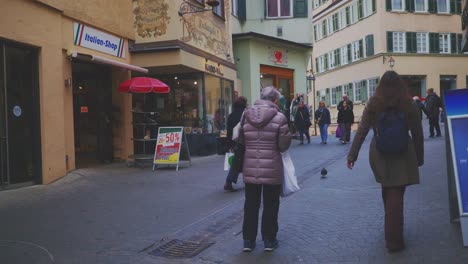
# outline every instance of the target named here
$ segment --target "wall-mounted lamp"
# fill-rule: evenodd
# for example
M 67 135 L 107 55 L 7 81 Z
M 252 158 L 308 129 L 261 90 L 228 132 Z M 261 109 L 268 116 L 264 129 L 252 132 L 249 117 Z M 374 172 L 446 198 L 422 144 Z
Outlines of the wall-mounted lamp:
M 71 78 L 67 78 L 66 80 L 65 78 L 65 87 L 71 87 L 72 85 L 72 79 Z
M 387 61 L 388 62 L 391 69 L 393 69 L 393 68 L 395 65 L 395 58 L 394 60 L 393 56 L 389 55 L 388 56 L 384 55 L 383 58 L 383 63 L 384 65 Z
M 216 7 L 220 4 L 219 0 L 209 0 L 204 2 L 211 8 L 203 8 L 196 4 L 192 3 L 187 0 L 184 0 L 181 4 L 178 12 L 179 16 L 182 16 L 186 14 L 197 13 L 212 11 L 214 7 Z

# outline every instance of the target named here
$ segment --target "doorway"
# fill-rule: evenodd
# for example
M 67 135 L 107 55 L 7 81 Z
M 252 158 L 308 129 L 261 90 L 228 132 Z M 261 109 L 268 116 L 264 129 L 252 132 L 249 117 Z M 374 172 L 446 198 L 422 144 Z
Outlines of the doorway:
M 260 65 L 260 83 L 262 88 L 269 86 L 273 86 L 279 89 L 281 94 L 285 100 L 279 106 L 281 110 L 285 115 L 289 121 L 292 119 L 290 115 L 290 109 L 291 103 L 294 99 L 295 95 L 294 86 L 294 70 L 264 65 Z
M 400 77 L 402 78 L 408 88 L 409 93 L 411 97 L 417 96 L 420 98 L 424 98 L 426 93 L 426 76 L 410 75 L 405 75 Z
M 38 50 L 35 48 L 0 40 L 0 185 L 4 188 L 12 188 L 41 183 L 41 161 L 40 132 L 40 120 L 38 74 Z
M 111 67 L 101 65 L 74 61 L 72 64 L 73 78 L 73 99 L 74 121 L 75 149 L 76 168 L 92 167 L 102 163 L 110 163 L 113 159 L 113 135 L 112 131 L 113 125 L 112 100 Z
M 445 92 L 447 91 L 456 89 L 457 76 L 455 75 L 441 75 L 440 78 L 440 93 L 439 95 L 442 101 L 443 103 L 444 101 Z

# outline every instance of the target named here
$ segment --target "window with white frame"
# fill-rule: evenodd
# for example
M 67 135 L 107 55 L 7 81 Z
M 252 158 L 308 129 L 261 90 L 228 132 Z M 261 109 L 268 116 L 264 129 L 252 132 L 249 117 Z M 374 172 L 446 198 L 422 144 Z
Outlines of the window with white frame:
M 347 26 L 346 13 L 346 9 L 342 9 L 338 14 L 338 28 L 341 29 L 345 28 Z
M 328 53 L 328 68 L 331 69 L 336 67 L 336 63 L 335 58 L 333 51 L 329 52 Z
M 238 16 L 238 1 L 240 0 L 231 0 L 232 15 L 236 17 Z
M 418 12 L 428 12 L 428 0 L 415 0 L 415 11 Z
M 429 40 L 428 33 L 425 33 L 419 32 L 416 34 L 417 42 L 417 53 L 428 53 L 429 51 Z
M 378 79 L 376 78 L 372 79 L 369 79 L 368 82 L 368 86 L 367 84 L 368 90 L 368 96 L 369 98 L 373 96 L 375 93 L 375 91 L 377 87 Z
M 451 49 L 450 48 L 450 34 L 439 34 L 439 52 L 442 53 L 450 53 Z
M 293 0 L 266 0 L 266 10 L 267 18 L 288 18 L 293 16 Z
M 352 51 L 351 57 L 353 62 L 360 59 L 360 48 L 359 41 L 354 41 L 356 42 L 351 43 L 351 53 Z
M 354 100 L 357 101 L 362 101 L 361 95 L 362 93 L 361 94 L 362 85 L 361 81 L 357 82 L 354 82 Z
M 334 33 L 333 28 L 333 18 L 331 17 L 327 18 L 326 20 L 327 36 L 332 34 Z
M 348 47 L 346 46 L 340 48 L 340 59 L 341 65 L 345 65 L 348 64 Z
M 322 55 L 323 56 L 319 56 L 318 59 L 318 70 L 319 72 L 323 72 L 325 67 L 324 62 L 324 56 Z
M 363 0 L 363 17 L 365 17 L 369 16 L 373 13 L 372 6 L 372 0 Z
M 336 105 L 337 103 L 337 94 L 336 87 L 332 87 L 334 88 L 331 88 L 331 100 L 330 105 Z
M 358 6 L 357 1 L 354 1 L 352 5 L 350 5 L 350 24 L 353 24 L 357 22 L 358 20 Z
M 344 85 L 343 91 L 344 89 L 344 94 L 342 95 L 347 95 L 349 100 L 352 101 L 356 100 L 354 98 L 354 86 L 351 82 L 350 84 Z
M 437 12 L 440 13 L 449 13 L 450 11 L 450 1 L 448 0 L 437 0 Z
M 398 52 L 402 53 L 406 52 L 406 33 L 404 32 L 393 32 L 393 52 Z
M 392 11 L 404 11 L 405 9 L 405 0 L 391 0 L 392 2 Z

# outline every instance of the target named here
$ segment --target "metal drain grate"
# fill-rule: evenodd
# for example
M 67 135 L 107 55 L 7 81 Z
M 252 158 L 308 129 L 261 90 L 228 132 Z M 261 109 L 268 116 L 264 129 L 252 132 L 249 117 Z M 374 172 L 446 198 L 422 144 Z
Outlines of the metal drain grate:
M 198 243 L 198 242 L 187 241 L 176 239 L 174 239 L 162 245 L 149 253 L 154 256 L 164 257 L 169 258 L 191 258 L 197 255 L 215 243 L 211 242 L 202 242 Z

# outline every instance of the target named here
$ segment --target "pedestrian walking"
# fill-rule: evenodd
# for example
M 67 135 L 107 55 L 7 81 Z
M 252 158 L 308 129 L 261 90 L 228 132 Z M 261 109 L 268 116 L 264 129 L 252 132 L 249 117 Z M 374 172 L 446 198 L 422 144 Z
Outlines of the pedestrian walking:
M 302 145 L 304 142 L 304 135 L 305 135 L 309 144 L 310 144 L 310 138 L 309 129 L 311 125 L 309 111 L 307 107 L 305 107 L 304 102 L 300 101 L 298 105 L 298 107 L 294 120 L 294 124 L 300 135 L 300 144 Z
M 326 106 L 324 101 L 320 101 L 319 103 L 319 107 L 315 112 L 315 123 L 319 125 L 320 132 L 321 138 L 321 144 L 327 144 L 328 130 L 328 126 L 329 126 L 331 122 L 331 118 L 330 113 Z
M 428 119 L 429 117 L 429 113 L 428 113 L 426 108 L 422 102 L 421 102 L 419 97 L 414 95 L 413 100 L 418 107 L 419 108 L 421 120 L 422 120 L 423 116 L 423 112 L 425 114 Z
M 439 121 L 440 107 L 441 109 L 442 105 L 440 97 L 435 93 L 433 88 L 431 88 L 427 90 L 426 104 L 426 108 L 429 114 L 429 121 L 430 129 L 429 127 L 430 138 L 434 138 L 434 130 L 436 131 L 436 135 L 437 137 L 441 137 L 441 131 Z
M 405 247 L 403 232 L 403 213 L 404 195 L 406 186 L 419 183 L 419 173 L 418 168 L 424 164 L 424 153 L 422 124 L 420 120 L 418 107 L 409 98 L 406 86 L 398 74 L 393 71 L 387 71 L 382 77 L 379 83 L 374 96 L 370 98 L 364 112 L 352 145 L 347 157 L 347 167 L 352 169 L 358 157 L 359 151 L 370 129 L 374 130 L 374 136 L 370 145 L 370 166 L 377 182 L 381 184 L 385 213 L 385 237 L 387 249 L 391 252 L 402 251 Z M 410 137 L 408 131 L 412 132 Z
M 342 144 L 345 144 L 350 142 L 351 127 L 354 122 L 354 114 L 352 108 L 349 106 L 347 101 L 343 101 L 343 105 L 339 111 L 338 112 L 338 117 L 337 121 L 340 127 L 341 131 L 341 136 L 340 140 Z
M 245 151 L 243 167 L 243 174 L 245 186 L 245 197 L 243 226 L 244 252 L 249 252 L 255 249 L 258 226 L 258 218 L 261 199 L 263 191 L 263 212 L 261 226 L 261 233 L 264 243 L 264 251 L 272 251 L 278 247 L 277 235 L 278 229 L 278 217 L 280 193 L 284 175 L 281 152 L 285 152 L 289 147 L 291 143 L 292 137 L 289 131 L 286 117 L 280 112 L 276 104 L 280 97 L 279 92 L 273 87 L 267 87 L 261 90 L 261 99 L 256 101 L 253 107 L 248 108 L 244 111 L 243 124 L 239 136 L 239 143 L 243 143 L 245 147 Z
M 233 107 L 233 112 L 228 116 L 227 123 L 227 133 L 228 147 L 231 152 L 234 148 L 235 142 L 232 140 L 234 127 L 240 122 L 242 114 L 247 106 L 247 100 L 245 97 L 241 96 L 234 102 Z M 238 176 L 238 172 L 230 168 L 224 186 L 224 190 L 229 191 L 235 191 L 231 183 L 237 183 Z
M 344 105 L 346 102 L 346 104 L 351 110 L 352 113 L 353 111 L 353 102 L 350 100 L 349 99 L 347 95 L 344 95 L 343 98 L 343 100 L 338 103 L 337 108 L 339 114 L 344 109 Z M 351 128 L 350 126 L 348 132 L 346 135 L 346 137 L 344 141 L 349 143 L 350 142 L 351 132 L 350 134 Z M 354 117 L 353 118 L 353 123 L 354 121 Z M 353 115 L 354 116 L 354 112 Z

